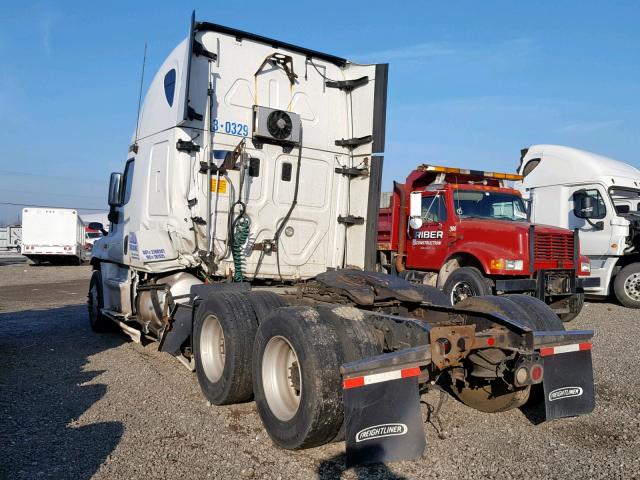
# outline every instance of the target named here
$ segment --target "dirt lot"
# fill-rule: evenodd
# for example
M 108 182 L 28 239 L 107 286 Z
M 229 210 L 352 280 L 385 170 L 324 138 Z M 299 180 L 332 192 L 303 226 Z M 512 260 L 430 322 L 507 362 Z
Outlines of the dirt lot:
M 640 336 L 640 313 L 607 303 L 588 303 L 580 317 L 570 324 L 571 329 L 595 328 L 597 332 L 593 350 L 597 395 L 597 409 L 589 416 L 533 425 L 520 410 L 491 415 L 476 412 L 449 398 L 441 416 L 447 436 L 439 438 L 432 424 L 424 424 L 428 445 L 424 459 L 345 471 L 343 442 L 296 453 L 276 449 L 263 430 L 253 403 L 224 407 L 208 406 L 200 393 L 196 378 L 173 358 L 155 351 L 156 345 L 140 346 L 119 333 L 96 335 L 88 327 L 85 304 L 89 267 L 32 267 L 20 264 L 0 266 L 0 455 L 0 479 L 67 478 L 268 478 L 273 479 L 350 478 L 640 478 L 640 379 L 637 348 Z M 436 403 L 436 393 L 422 397 L 427 403 Z

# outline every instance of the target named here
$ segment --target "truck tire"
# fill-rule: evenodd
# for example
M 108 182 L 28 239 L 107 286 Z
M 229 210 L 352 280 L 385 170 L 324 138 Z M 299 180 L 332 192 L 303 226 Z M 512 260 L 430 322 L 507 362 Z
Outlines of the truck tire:
M 448 298 L 449 298 L 452 306 L 468 297 L 492 295 L 492 287 L 490 281 L 483 275 L 481 271 L 474 267 L 461 267 L 450 274 L 445 283 L 443 289 Z
M 509 294 L 501 296 L 501 298 L 506 298 L 515 303 L 524 309 L 528 315 L 522 319 L 524 323 L 535 331 L 565 331 L 565 327 L 563 321 L 555 314 L 551 308 L 542 301 L 532 296 L 521 294 Z
M 585 297 L 584 293 L 576 293 L 571 300 L 575 305 L 576 312 L 559 314 L 557 315 L 562 321 L 566 323 L 571 321 L 577 317 L 581 311 L 584 306 Z
M 320 306 L 316 308 L 323 322 L 330 323 L 338 339 L 337 347 L 338 351 L 338 358 L 340 365 L 350 362 L 383 354 L 384 342 L 376 333 L 370 323 L 366 322 L 363 312 L 354 307 L 346 306 Z M 339 431 L 331 441 L 335 442 L 344 440 L 346 426 L 343 418 Z M 340 389 L 340 400 L 342 403 L 342 394 Z M 440 290 L 436 289 L 439 293 L 443 294 Z
M 268 434 L 277 445 L 286 449 L 302 449 L 321 445 L 330 442 L 338 435 L 342 425 L 344 414 L 341 391 L 339 340 L 329 322 L 323 321 L 320 313 L 312 307 L 286 307 L 279 309 L 261 323 L 255 338 L 253 361 L 253 382 L 257 409 Z
M 213 404 L 220 405 L 237 403 L 249 400 L 252 395 L 252 375 L 251 370 L 253 342 L 258 326 L 255 314 L 246 296 L 240 293 L 226 292 L 212 295 L 200 303 L 195 314 L 193 348 L 197 378 L 204 396 Z
M 422 296 L 424 301 L 432 305 L 439 306 L 445 306 L 449 307 L 452 306 L 450 299 L 450 297 L 441 290 L 435 287 L 427 285 L 412 285 Z
M 615 278 L 614 283 L 614 293 L 619 302 L 624 306 L 630 308 L 640 308 L 640 263 L 632 263 L 622 268 Z
M 277 309 L 286 306 L 286 304 L 279 295 L 269 291 L 251 291 L 246 294 L 259 324 Z
M 110 331 L 114 325 L 111 320 L 102 314 L 101 310 L 104 306 L 101 273 L 99 270 L 95 270 L 92 274 L 90 281 L 87 303 L 89 320 L 92 330 L 100 333 Z

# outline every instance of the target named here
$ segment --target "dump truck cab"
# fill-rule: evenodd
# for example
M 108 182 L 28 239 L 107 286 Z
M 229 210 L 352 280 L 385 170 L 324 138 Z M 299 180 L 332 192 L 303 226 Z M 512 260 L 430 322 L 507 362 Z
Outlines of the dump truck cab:
M 444 289 L 454 304 L 469 296 L 508 292 L 530 293 L 545 301 L 565 320 L 575 317 L 582 307 L 582 289 L 590 271 L 589 259 L 580 255 L 577 234 L 569 230 L 545 225 L 535 225 L 529 222 L 526 205 L 519 191 L 505 184 L 519 179 L 519 175 L 425 165 L 421 165 L 408 176 L 405 184 L 395 184 L 390 206 L 380 209 L 378 248 L 383 264 L 414 281 L 438 286 Z

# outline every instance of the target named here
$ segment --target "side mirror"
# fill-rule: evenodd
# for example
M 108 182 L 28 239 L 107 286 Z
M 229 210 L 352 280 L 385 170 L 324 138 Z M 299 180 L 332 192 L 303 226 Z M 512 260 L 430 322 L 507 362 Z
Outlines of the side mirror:
M 410 192 L 409 224 L 410 228 L 415 229 L 419 229 L 422 225 L 422 192 Z
M 583 192 L 577 192 L 574 195 L 574 214 L 580 218 L 589 219 L 594 217 L 594 212 L 593 197 L 590 196 Z
M 116 207 L 121 205 L 121 192 L 122 178 L 122 174 L 118 172 L 113 172 L 110 177 L 110 181 L 108 195 L 108 203 L 110 207 Z
M 99 222 L 91 222 L 88 224 L 88 228 L 94 230 L 99 230 L 105 237 L 108 233 L 104 228 L 103 224 Z

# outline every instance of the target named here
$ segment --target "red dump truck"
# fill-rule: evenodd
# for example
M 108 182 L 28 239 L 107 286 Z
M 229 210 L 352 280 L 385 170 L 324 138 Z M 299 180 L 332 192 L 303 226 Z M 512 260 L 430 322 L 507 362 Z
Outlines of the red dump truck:
M 414 282 L 437 286 L 444 290 L 454 305 L 467 297 L 506 293 L 528 293 L 546 302 L 562 320 L 568 321 L 576 317 L 584 303 L 583 287 L 599 281 L 590 277 L 590 263 L 588 258 L 580 255 L 578 233 L 552 226 L 531 224 L 528 220 L 527 210 L 519 192 L 507 185 L 507 181 L 520 180 L 520 175 L 427 165 L 420 165 L 410 173 L 405 184 L 396 183 L 388 205 L 381 208 L 379 213 L 378 244 L 379 266 L 389 273 L 396 273 Z

